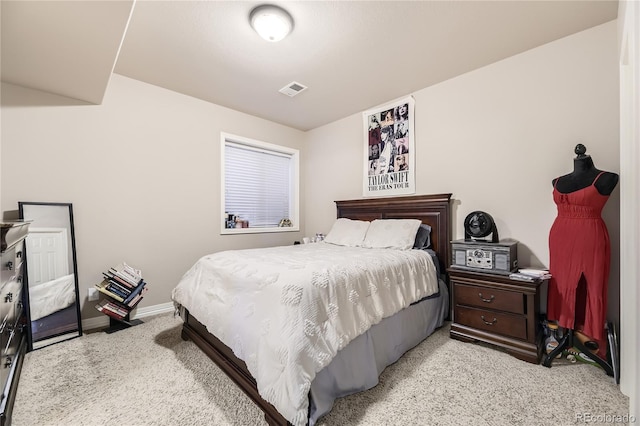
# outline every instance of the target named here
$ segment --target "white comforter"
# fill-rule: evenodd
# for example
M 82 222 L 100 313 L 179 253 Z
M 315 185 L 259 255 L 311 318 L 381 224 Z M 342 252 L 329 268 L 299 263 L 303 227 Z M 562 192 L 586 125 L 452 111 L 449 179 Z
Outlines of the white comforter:
M 439 291 L 434 263 L 428 253 L 418 250 L 370 249 L 345 247 L 324 243 L 221 252 L 203 257 L 186 273 L 171 294 L 174 302 L 186 308 L 245 363 L 256 381 L 260 395 L 274 406 L 293 425 L 304 425 L 307 420 L 309 387 L 316 374 L 332 360 L 336 353 L 356 337 L 384 318 L 394 314 L 418 300 Z
M 66 308 L 74 303 L 76 299 L 74 274 L 69 274 L 50 281 L 45 282 L 29 288 L 30 316 L 31 321 L 35 321 L 60 310 Z

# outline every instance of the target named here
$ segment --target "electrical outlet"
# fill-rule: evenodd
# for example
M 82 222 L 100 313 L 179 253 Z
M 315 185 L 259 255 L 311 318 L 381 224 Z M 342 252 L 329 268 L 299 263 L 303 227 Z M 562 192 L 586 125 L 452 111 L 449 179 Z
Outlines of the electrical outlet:
M 99 298 L 99 293 L 97 289 L 95 288 L 89 288 L 88 291 L 88 301 L 97 301 Z

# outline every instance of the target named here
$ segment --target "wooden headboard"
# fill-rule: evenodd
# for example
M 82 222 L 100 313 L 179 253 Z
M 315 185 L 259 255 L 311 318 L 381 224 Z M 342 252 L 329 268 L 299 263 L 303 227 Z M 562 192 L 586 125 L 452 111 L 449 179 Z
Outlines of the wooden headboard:
M 347 218 L 355 220 L 364 220 L 371 221 L 375 219 L 418 219 L 432 227 L 431 238 L 432 248 L 438 255 L 441 271 L 445 271 L 451 263 L 450 243 L 451 239 L 451 211 L 450 200 L 452 193 L 441 194 L 410 196 L 387 198 L 379 198 L 337 201 L 337 218 Z

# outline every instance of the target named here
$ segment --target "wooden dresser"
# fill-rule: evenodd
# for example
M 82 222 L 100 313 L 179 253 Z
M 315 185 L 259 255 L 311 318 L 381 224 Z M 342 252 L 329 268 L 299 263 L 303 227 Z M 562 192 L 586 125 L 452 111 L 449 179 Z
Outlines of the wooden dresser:
M 540 363 L 543 345 L 539 313 L 539 297 L 541 286 L 547 282 L 543 280 L 528 282 L 512 280 L 508 276 L 449 268 L 449 273 L 452 290 L 453 319 L 449 335 L 455 339 L 472 342 L 479 341 L 499 346 L 515 357 L 533 363 Z
M 16 394 L 19 376 L 27 345 L 26 338 L 26 313 L 23 307 L 23 279 L 25 266 L 23 262 L 24 258 L 24 242 L 28 229 L 29 222 L 1 222 L 0 227 L 1 234 L 0 309 L 0 387 L 2 391 L 0 403 L 0 426 L 11 424 L 11 414 Z

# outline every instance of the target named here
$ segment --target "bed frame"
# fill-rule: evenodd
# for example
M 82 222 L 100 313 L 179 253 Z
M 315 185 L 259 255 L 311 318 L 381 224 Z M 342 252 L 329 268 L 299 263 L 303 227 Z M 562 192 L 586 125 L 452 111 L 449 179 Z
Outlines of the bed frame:
M 338 218 L 348 218 L 356 220 L 392 219 L 418 219 L 432 227 L 431 239 L 433 249 L 438 255 L 441 271 L 445 271 L 451 262 L 450 244 L 451 236 L 451 208 L 450 204 L 451 194 L 436 194 L 390 198 L 382 198 L 336 201 Z M 255 379 L 250 374 L 245 363 L 234 355 L 231 349 L 207 331 L 206 327 L 184 309 L 181 315 L 184 322 L 182 332 L 182 339 L 191 340 L 221 368 L 264 412 L 267 423 L 271 425 L 285 426 L 290 424 L 274 407 L 259 395 Z

